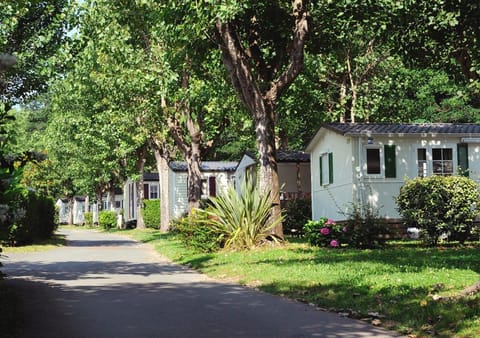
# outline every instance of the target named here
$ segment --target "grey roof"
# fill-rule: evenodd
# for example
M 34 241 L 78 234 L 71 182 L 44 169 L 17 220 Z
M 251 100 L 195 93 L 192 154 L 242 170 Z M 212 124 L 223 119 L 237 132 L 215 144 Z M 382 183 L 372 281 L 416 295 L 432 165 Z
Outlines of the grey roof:
M 276 154 L 276 158 L 277 162 L 310 162 L 310 156 L 309 154 L 302 151 L 282 151 L 278 150 Z
M 443 123 L 421 124 L 404 124 L 358 123 L 331 123 L 322 125 L 322 127 L 343 135 L 361 136 L 362 135 L 401 135 L 408 134 L 419 135 L 426 134 L 430 135 L 437 134 L 460 135 L 480 135 L 480 124 L 457 124 Z
M 227 161 L 206 161 L 202 162 L 201 161 L 200 170 L 203 171 L 235 171 L 235 170 L 239 162 Z M 170 168 L 174 171 L 187 171 L 187 162 L 182 162 L 174 161 L 169 163 Z
M 277 150 L 276 155 L 276 161 L 280 163 L 281 162 L 310 162 L 310 154 L 306 153 L 302 151 L 289 151 Z M 257 161 L 257 159 L 256 154 L 252 151 L 248 151 L 244 154 Z
M 144 172 L 143 177 L 144 181 L 159 181 L 159 174 L 156 172 Z

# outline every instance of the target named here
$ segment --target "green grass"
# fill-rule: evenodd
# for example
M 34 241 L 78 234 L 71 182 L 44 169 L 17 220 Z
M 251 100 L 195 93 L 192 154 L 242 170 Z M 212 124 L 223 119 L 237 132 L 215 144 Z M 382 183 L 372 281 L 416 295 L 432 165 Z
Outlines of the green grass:
M 25 253 L 43 251 L 49 250 L 58 247 L 65 245 L 65 236 L 59 234 L 55 234 L 52 238 L 29 245 L 24 246 L 12 247 L 2 247 L 2 253 L 6 254 L 13 253 Z
M 379 312 L 383 324 L 405 334 L 414 334 L 427 337 L 480 337 L 480 295 L 449 301 L 435 301 L 431 295 L 450 296 L 479 280 L 480 267 L 480 244 L 461 247 L 449 246 L 437 248 L 425 248 L 413 242 L 403 244 L 397 243 L 380 250 L 335 250 L 311 247 L 299 241 L 280 247 L 263 248 L 245 252 L 223 252 L 212 254 L 199 254 L 185 248 L 171 234 L 163 235 L 154 230 L 131 230 L 122 232 L 141 241 L 150 243 L 162 254 L 177 262 L 190 266 L 215 278 L 238 282 L 264 291 L 305 302 L 332 311 L 348 312 L 354 318 L 370 318 L 369 312 Z

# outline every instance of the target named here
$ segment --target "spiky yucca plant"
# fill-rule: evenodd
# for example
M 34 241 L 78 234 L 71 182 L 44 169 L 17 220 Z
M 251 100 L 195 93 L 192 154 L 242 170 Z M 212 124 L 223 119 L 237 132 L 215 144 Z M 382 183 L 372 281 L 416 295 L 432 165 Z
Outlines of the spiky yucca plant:
M 263 193 L 250 182 L 243 182 L 241 188 L 242 193 L 238 194 L 234 187 L 230 186 L 226 192 L 218 197 L 211 200 L 212 204 L 207 210 L 212 227 L 213 226 L 224 235 L 225 241 L 224 247 L 228 249 L 247 249 L 252 248 L 266 242 L 267 237 L 278 243 L 278 239 L 272 236 L 272 229 L 282 220 L 282 216 L 270 223 L 269 220 L 273 200 L 269 190 Z

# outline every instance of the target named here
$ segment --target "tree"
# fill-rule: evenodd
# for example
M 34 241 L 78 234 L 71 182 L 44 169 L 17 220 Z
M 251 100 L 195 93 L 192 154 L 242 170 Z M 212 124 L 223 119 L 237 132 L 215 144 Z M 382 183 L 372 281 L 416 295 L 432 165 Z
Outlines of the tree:
M 5 71 L 0 80 L 0 96 L 7 105 L 7 111 L 15 103 L 23 102 L 46 89 L 48 81 L 52 73 L 60 71 L 64 66 L 57 57 L 60 52 L 61 47 L 68 43 L 70 37 L 66 33 L 75 17 L 70 11 L 70 5 L 68 0 L 43 1 L 35 0 L 33 1 L 21 1 L 7 2 L 3 1 L 0 5 L 0 53 L 7 53 L 16 57 L 17 61 L 14 66 Z
M 279 98 L 283 93 L 293 82 L 300 73 L 304 65 L 304 48 L 308 27 L 308 12 L 306 2 L 301 0 L 293 0 L 290 5 L 280 2 L 272 4 L 268 2 L 247 2 L 239 8 L 232 5 L 229 12 L 219 13 L 215 19 L 216 35 L 219 46 L 222 53 L 222 60 L 229 74 L 234 88 L 241 101 L 247 108 L 254 120 L 257 146 L 260 168 L 259 173 L 260 185 L 262 192 L 270 189 L 273 196 L 272 219 L 278 218 L 280 214 L 278 172 L 275 155 L 276 153 L 275 136 L 276 106 Z M 283 238 L 281 222 L 273 231 L 276 236 Z M 293 33 L 288 31 L 293 28 Z
M 396 41 L 399 52 L 404 58 L 406 64 L 418 67 L 440 69 L 446 71 L 454 80 L 457 84 L 462 83 L 469 85 L 470 91 L 470 104 L 476 108 L 480 108 L 480 69 L 479 65 L 480 55 L 480 49 L 478 43 L 480 36 L 480 5 L 476 2 L 453 0 L 436 0 L 432 1 L 419 1 L 407 2 L 397 19 L 399 26 L 398 30 L 403 33 L 397 35 Z

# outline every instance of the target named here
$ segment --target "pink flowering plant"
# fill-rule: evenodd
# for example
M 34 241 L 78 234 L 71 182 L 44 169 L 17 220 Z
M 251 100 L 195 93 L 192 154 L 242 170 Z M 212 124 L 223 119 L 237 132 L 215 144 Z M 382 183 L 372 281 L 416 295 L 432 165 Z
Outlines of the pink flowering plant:
M 334 221 L 330 219 L 324 217 L 316 221 L 310 221 L 305 224 L 303 228 L 305 236 L 308 242 L 312 245 L 323 247 L 336 248 L 340 248 L 347 238 L 348 234 L 348 230 L 345 226 L 338 224 Z

